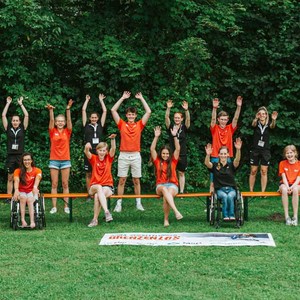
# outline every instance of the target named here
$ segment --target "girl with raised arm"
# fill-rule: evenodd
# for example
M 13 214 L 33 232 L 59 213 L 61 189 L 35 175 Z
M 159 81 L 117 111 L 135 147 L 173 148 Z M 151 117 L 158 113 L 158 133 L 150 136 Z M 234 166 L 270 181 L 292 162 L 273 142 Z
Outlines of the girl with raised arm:
M 53 111 L 55 107 L 50 104 L 46 105 L 49 111 L 50 122 L 49 120 L 49 132 L 51 145 L 50 152 L 50 159 L 49 164 L 51 179 L 51 193 L 56 195 L 58 186 L 59 172 L 61 172 L 61 176 L 63 193 L 69 193 L 69 177 L 71 165 L 70 154 L 70 141 L 72 130 L 72 125 L 70 109 L 71 109 L 73 103 L 73 99 L 69 99 L 66 109 L 67 120 L 63 114 L 58 115 L 54 119 L 54 111 Z M 49 213 L 53 214 L 57 212 L 57 198 L 52 198 L 52 207 Z M 65 204 L 64 211 L 65 213 L 69 214 L 70 212 L 68 205 L 68 200 L 67 196 L 64 200 Z
M 178 162 L 180 150 L 180 146 L 177 134 L 177 130 L 175 128 L 171 130 L 172 135 L 174 140 L 175 150 L 173 154 L 168 146 L 163 146 L 157 154 L 156 148 L 157 142 L 161 133 L 161 127 L 157 126 L 154 130 L 154 138 L 150 148 L 151 156 L 156 169 L 155 173 L 156 175 L 156 194 L 163 197 L 164 223 L 165 227 L 169 226 L 169 218 L 170 208 L 174 211 L 176 219 L 179 220 L 183 218 L 183 217 L 176 207 L 174 200 L 174 198 L 178 193 L 178 180 L 176 174 L 176 167 Z

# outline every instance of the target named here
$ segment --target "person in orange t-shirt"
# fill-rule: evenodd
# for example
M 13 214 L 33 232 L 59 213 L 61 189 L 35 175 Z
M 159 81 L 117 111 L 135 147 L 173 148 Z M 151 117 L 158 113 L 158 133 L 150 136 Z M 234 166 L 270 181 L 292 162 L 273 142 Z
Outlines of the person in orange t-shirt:
M 112 134 L 108 137 L 111 139 L 111 146 L 110 151 L 107 143 L 103 142 L 99 143 L 96 148 L 97 155 L 91 153 L 90 150 L 92 150 L 92 146 L 89 142 L 85 146 L 84 152 L 90 163 L 92 167 L 92 174 L 90 182 L 89 194 L 94 197 L 94 214 L 93 218 L 88 227 L 93 227 L 98 225 L 98 217 L 102 206 L 105 213 L 106 222 L 112 221 L 113 219 L 108 209 L 107 204 L 107 198 L 111 196 L 114 192 L 113 183 L 113 179 L 111 171 L 112 164 L 114 157 L 116 149 L 116 144 L 115 140 L 116 134 Z
M 73 99 L 70 99 L 66 108 L 66 114 L 67 118 L 62 114 L 57 115 L 54 119 L 54 111 L 53 111 L 55 107 L 50 104 L 46 106 L 48 108 L 50 120 L 49 121 L 49 133 L 51 145 L 50 152 L 50 159 L 49 164 L 51 179 L 51 193 L 56 195 L 58 186 L 59 172 L 61 170 L 61 177 L 62 183 L 63 193 L 68 194 L 69 192 L 69 177 L 71 165 L 70 154 L 70 141 L 72 130 L 71 112 L 70 111 L 73 103 Z M 50 211 L 51 214 L 55 214 L 57 211 L 57 198 L 52 198 L 52 207 Z M 70 212 L 68 205 L 68 200 L 67 196 L 64 200 L 65 205 L 64 210 L 65 213 L 69 214 Z
M 298 224 L 298 207 L 299 203 L 300 181 L 300 163 L 298 160 L 298 153 L 296 147 L 293 145 L 289 145 L 284 148 L 284 156 L 286 160 L 281 161 L 279 165 L 279 176 L 281 176 L 280 186 L 279 188 L 282 195 L 282 202 L 284 210 L 285 218 L 286 225 L 290 225 L 297 226 Z M 291 219 L 289 215 L 288 195 L 292 195 L 293 218 Z
M 233 156 L 233 135 L 237 128 L 237 125 L 241 109 L 242 103 L 243 98 L 239 95 L 236 100 L 237 107 L 231 124 L 227 124 L 229 120 L 229 114 L 224 111 L 220 111 L 217 116 L 217 109 L 220 103 L 218 98 L 214 98 L 213 101 L 212 117 L 211 118 L 210 129 L 212 137 L 212 146 L 211 163 L 218 162 L 219 149 L 223 146 L 226 146 L 229 150 L 229 157 L 232 158 Z M 210 191 L 213 191 L 213 177 L 212 172 L 210 178 L 211 180 Z
M 120 154 L 118 160 L 118 175 L 119 179 L 118 188 L 118 194 L 120 197 L 117 202 L 114 212 L 121 212 L 122 208 L 122 196 L 124 193 L 124 189 L 129 170 L 130 168 L 133 181 L 135 194 L 140 196 L 141 192 L 140 182 L 141 174 L 141 157 L 140 153 L 141 133 L 145 126 L 151 114 L 151 110 L 143 96 L 140 92 L 134 96 L 141 101 L 143 106 L 146 111 L 141 120 L 136 122 L 135 120 L 137 116 L 137 111 L 135 107 L 128 107 L 126 110 L 126 114 L 127 122 L 121 119 L 117 111 L 124 100 L 129 98 L 131 94 L 129 91 L 124 91 L 122 96 L 114 105 L 111 110 L 113 118 L 119 129 L 121 141 L 120 148 Z M 136 198 L 136 208 L 141 211 L 145 211 L 141 202 L 141 198 Z
M 32 155 L 26 151 L 21 157 L 21 161 L 20 168 L 17 168 L 14 172 L 14 191 L 13 200 L 15 201 L 20 200 L 20 207 L 21 219 L 22 227 L 28 227 L 27 223 L 25 219 L 25 211 L 26 203 L 28 206 L 30 221 L 30 228 L 35 228 L 36 225 L 34 219 L 34 209 L 33 204 L 39 193 L 38 187 L 42 176 L 42 172 L 40 168 L 35 167 L 34 161 Z
M 174 142 L 175 150 L 172 156 L 171 151 L 168 146 L 163 146 L 157 154 L 156 147 L 158 139 L 161 134 L 161 127 L 157 126 L 154 130 L 154 138 L 150 148 L 151 157 L 154 163 L 156 170 L 156 194 L 163 197 L 164 222 L 164 226 L 167 227 L 169 226 L 169 219 L 170 207 L 174 211 L 176 219 L 179 220 L 183 218 L 183 217 L 176 207 L 174 200 L 175 195 L 178 194 L 178 181 L 176 173 L 176 167 L 178 162 L 180 151 L 180 146 L 179 141 L 177 135 L 177 129 L 172 127 L 171 132 L 174 138 Z

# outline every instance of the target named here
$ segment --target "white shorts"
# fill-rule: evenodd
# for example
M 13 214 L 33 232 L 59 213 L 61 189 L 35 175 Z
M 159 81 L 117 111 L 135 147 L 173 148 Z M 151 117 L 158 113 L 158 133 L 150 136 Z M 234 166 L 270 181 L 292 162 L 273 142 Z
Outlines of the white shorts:
M 120 154 L 118 158 L 118 177 L 127 177 L 129 169 L 131 169 L 131 174 L 133 178 L 141 178 L 141 165 L 142 161 L 141 157 L 140 152 L 120 152 Z

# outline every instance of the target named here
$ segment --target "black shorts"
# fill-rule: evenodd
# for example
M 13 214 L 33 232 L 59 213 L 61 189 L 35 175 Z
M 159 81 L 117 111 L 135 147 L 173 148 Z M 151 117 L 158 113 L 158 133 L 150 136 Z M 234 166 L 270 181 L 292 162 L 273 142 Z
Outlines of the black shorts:
M 90 173 L 92 172 L 92 167 L 86 155 L 84 155 L 84 168 L 85 172 Z M 89 151 L 91 152 L 91 153 L 96 155 L 97 153 L 96 154 L 96 149 L 93 149 Z
M 177 164 L 176 170 L 183 172 L 185 172 L 187 168 L 187 156 L 185 155 L 183 156 L 179 156 L 179 160 Z
M 265 166 L 269 166 L 270 162 L 271 156 L 270 150 L 263 149 L 261 150 L 251 150 L 250 153 L 250 165 L 257 166 L 259 166 L 259 164 Z
M 8 154 L 6 161 L 6 166 L 5 164 L 8 173 L 11 174 L 13 174 L 15 170 L 16 169 L 20 167 L 20 163 L 22 155 L 20 153 L 19 155 L 15 154 L 14 155 Z

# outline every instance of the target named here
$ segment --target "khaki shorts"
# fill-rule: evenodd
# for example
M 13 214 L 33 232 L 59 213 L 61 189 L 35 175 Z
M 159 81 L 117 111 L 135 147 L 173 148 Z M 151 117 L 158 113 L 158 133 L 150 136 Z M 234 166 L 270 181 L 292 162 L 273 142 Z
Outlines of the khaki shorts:
M 118 158 L 118 177 L 127 177 L 129 169 L 131 169 L 131 174 L 133 178 L 141 178 L 141 164 L 142 162 L 140 152 L 120 152 L 120 154 Z

